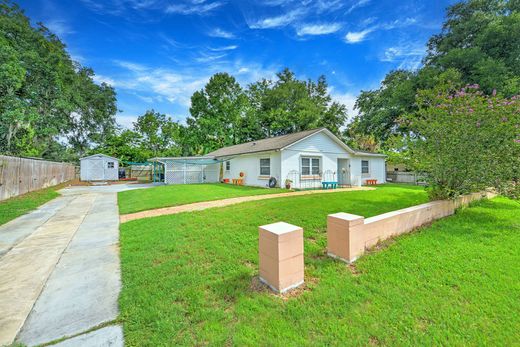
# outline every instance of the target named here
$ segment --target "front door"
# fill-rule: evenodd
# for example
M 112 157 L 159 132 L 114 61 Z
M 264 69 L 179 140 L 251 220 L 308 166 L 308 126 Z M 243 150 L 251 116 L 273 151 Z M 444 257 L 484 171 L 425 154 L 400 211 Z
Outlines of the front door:
M 337 160 L 338 170 L 338 185 L 341 186 L 351 185 L 350 178 L 350 167 L 349 160 L 347 159 L 339 159 Z

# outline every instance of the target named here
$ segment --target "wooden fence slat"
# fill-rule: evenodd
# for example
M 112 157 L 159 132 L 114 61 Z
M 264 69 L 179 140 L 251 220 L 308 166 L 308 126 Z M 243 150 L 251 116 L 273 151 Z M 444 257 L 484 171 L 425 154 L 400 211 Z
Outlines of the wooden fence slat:
M 42 160 L 6 156 L 0 155 L 0 201 L 32 191 L 52 186 L 74 179 L 76 176 L 76 170 L 75 166 L 69 163 L 61 163 Z

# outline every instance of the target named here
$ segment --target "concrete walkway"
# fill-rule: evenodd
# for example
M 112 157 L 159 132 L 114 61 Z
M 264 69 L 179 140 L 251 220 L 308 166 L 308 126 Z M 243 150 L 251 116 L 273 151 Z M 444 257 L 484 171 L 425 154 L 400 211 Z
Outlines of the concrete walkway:
M 0 346 L 7 345 L 16 340 L 30 346 L 46 343 L 65 337 L 80 335 L 57 345 L 123 346 L 121 327 L 106 327 L 81 336 L 81 334 L 101 324 L 116 320 L 118 313 L 117 301 L 121 285 L 118 246 L 119 223 L 116 192 L 121 190 L 143 188 L 137 185 L 113 185 L 115 186 L 75 187 L 62 190 L 62 196 L 44 205 L 37 210 L 10 222 L 0 227 Z
M 176 214 L 184 212 L 198 211 L 216 207 L 222 207 L 250 201 L 254 201 L 278 198 L 283 197 L 293 197 L 312 194 L 336 193 L 340 192 L 366 190 L 374 190 L 374 187 L 360 187 L 344 188 L 324 190 L 312 190 L 262 195 L 248 196 L 232 198 L 210 201 L 200 202 L 182 205 L 162 208 L 122 215 L 120 217 L 120 222 L 122 223 L 137 219 L 160 216 L 165 215 Z

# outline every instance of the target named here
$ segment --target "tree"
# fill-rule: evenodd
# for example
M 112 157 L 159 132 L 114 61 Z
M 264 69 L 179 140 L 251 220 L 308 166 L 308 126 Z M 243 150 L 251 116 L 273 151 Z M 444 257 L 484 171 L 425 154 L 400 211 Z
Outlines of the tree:
M 417 73 L 403 70 L 396 70 L 388 74 L 382 82 L 379 89 L 372 91 L 363 91 L 357 99 L 355 106 L 359 111 L 359 116 L 356 117 L 351 131 L 366 135 L 372 135 L 377 139 L 379 143 L 383 143 L 391 136 L 395 134 L 400 134 L 407 131 L 397 121 L 399 117 L 407 113 L 412 112 L 415 108 L 415 97 L 418 80 Z
M 55 156 L 61 152 L 55 148 L 72 148 L 78 155 L 82 155 L 91 145 L 103 140 L 115 127 L 116 100 L 114 90 L 106 85 L 97 86 L 92 79 L 93 71 L 72 61 L 62 42 L 42 24 L 32 27 L 30 21 L 19 7 L 6 0 L 0 0 L 0 152 L 17 155 L 39 156 L 56 159 Z M 63 143 L 61 139 L 68 139 L 68 143 Z
M 298 80 L 293 72 L 286 68 L 277 75 L 277 80 L 273 82 L 265 79 L 250 85 L 247 92 L 253 109 L 254 116 L 261 126 L 262 137 L 276 136 L 323 126 L 338 135 L 346 119 L 346 107 L 338 102 L 333 102 L 328 92 L 328 86 L 325 76 L 320 76 L 316 82 L 309 80 Z
M 495 95 L 487 96 L 480 90 L 478 85 L 472 85 L 455 92 L 446 89 L 444 84 L 435 89 L 419 92 L 419 110 L 408 119 L 410 127 L 413 131 L 414 139 L 411 143 L 411 149 L 414 166 L 419 171 L 427 173 L 430 196 L 433 199 L 453 198 L 459 195 L 483 190 L 492 186 L 502 193 L 515 198 L 520 198 L 520 134 L 518 130 L 520 123 L 520 97 L 503 98 Z
M 89 152 L 92 154 L 101 153 L 115 157 L 124 162 L 143 162 L 149 159 L 150 151 L 144 151 L 140 148 L 141 138 L 140 134 L 132 130 L 126 129 L 121 131 L 118 133 L 113 133 L 107 136 L 106 140 L 100 145 L 94 148 Z
M 446 18 L 441 33 L 432 37 L 428 43 L 428 54 L 425 60 L 426 64 L 440 69 L 455 68 L 462 74 L 462 82 L 470 84 L 476 83 L 480 85 L 482 91 L 489 95 L 495 89 L 507 96 L 513 95 L 520 92 L 519 85 L 520 69 L 518 58 L 520 54 L 520 3 L 516 1 L 500 0 L 472 0 L 458 3 L 448 8 Z
M 459 2 L 448 8 L 442 32 L 431 37 L 428 43 L 428 52 L 423 62 L 424 66 L 416 71 L 392 71 L 385 77 L 379 89 L 362 92 L 355 103 L 360 115 L 352 125 L 352 131 L 364 135 L 373 135 L 383 148 L 390 148 L 386 141 L 392 136 L 407 136 L 408 129 L 399 122 L 401 115 L 413 113 L 417 108 L 416 95 L 421 90 L 434 88 L 447 72 L 460 87 L 469 84 L 479 84 L 482 92 L 490 96 L 494 90 L 507 97 L 520 93 L 520 64 L 518 59 L 520 52 L 520 2 L 504 0 L 471 0 Z
M 249 123 L 247 119 L 249 107 L 249 102 L 243 90 L 234 77 L 226 73 L 217 73 L 211 77 L 209 81 L 203 89 L 195 92 L 191 98 L 190 117 L 188 117 L 187 122 L 192 137 L 191 141 L 193 146 L 192 152 L 198 154 L 203 154 L 216 149 L 243 142 L 244 137 L 247 137 L 246 127 L 244 130 L 242 126 Z
M 318 127 L 325 127 L 340 136 L 340 128 L 344 125 L 347 115 L 345 106 L 337 102 L 333 102 L 328 92 L 328 85 L 324 76 L 319 77 L 317 82 L 298 80 L 293 72 L 286 68 L 277 74 L 277 81 L 263 79 L 251 84 L 244 90 L 234 78 L 226 73 L 218 73 L 211 77 L 207 85 L 201 90 L 194 93 L 191 100 L 190 116 L 187 121 L 188 127 L 182 130 L 185 134 L 182 145 L 184 154 L 203 154 L 222 147 L 273 136 L 282 135 Z
M 180 154 L 181 152 L 180 146 L 178 145 L 180 132 L 178 123 L 174 122 L 167 116 L 153 110 L 149 110 L 143 115 L 138 117 L 137 121 L 134 124 L 134 130 L 139 136 L 140 149 L 148 158 L 152 156 L 175 156 Z

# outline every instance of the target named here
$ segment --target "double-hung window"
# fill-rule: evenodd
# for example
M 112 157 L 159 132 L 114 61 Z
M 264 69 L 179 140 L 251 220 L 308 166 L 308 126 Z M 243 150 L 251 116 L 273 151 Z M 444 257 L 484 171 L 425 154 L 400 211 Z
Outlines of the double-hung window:
M 226 161 L 225 164 L 225 169 L 226 171 L 230 171 L 230 161 Z
M 270 158 L 261 158 L 260 161 L 260 176 L 270 176 Z
M 367 160 L 362 160 L 361 163 L 361 171 L 362 175 L 369 175 L 370 172 L 369 167 L 369 161 Z
M 302 157 L 301 160 L 301 173 L 303 176 L 318 175 L 320 174 L 320 158 Z

